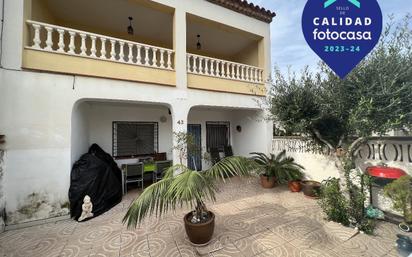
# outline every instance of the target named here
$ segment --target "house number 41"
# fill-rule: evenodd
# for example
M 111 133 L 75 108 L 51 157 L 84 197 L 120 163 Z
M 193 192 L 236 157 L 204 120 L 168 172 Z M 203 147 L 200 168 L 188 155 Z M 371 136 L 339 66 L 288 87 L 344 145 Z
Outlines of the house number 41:
M 179 120 L 178 119 L 177 124 L 182 125 L 184 124 L 184 121 L 183 120 Z

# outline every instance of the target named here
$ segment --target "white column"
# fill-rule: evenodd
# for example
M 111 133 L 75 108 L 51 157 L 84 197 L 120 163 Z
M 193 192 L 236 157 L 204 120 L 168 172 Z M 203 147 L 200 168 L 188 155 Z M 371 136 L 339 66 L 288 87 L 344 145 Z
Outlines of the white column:
M 211 76 L 215 76 L 214 70 L 214 66 L 215 60 L 210 60 L 210 74 Z
M 173 28 L 174 26 L 173 41 L 173 48 L 175 52 L 174 55 L 174 67 L 176 74 L 176 88 L 187 88 L 187 75 L 186 66 L 187 68 L 186 59 L 186 26 L 187 28 L 186 21 L 186 13 L 183 6 L 179 6 L 175 10 L 174 17 L 174 21 Z M 182 1 L 175 1 L 179 5 L 183 5 L 186 4 Z
M 221 77 L 219 68 L 220 64 L 220 61 L 216 61 L 216 75 L 217 77 Z
M 176 100 L 171 109 L 172 113 L 172 128 L 173 134 L 178 133 L 180 132 L 187 133 L 187 119 L 189 111 L 190 108 L 187 105 L 185 100 Z M 173 163 L 175 164 L 179 164 L 180 162 L 180 158 L 179 153 L 180 152 L 175 149 L 173 149 Z M 173 146 L 177 145 L 178 141 L 177 143 L 175 136 L 173 135 Z M 185 166 L 187 164 L 187 160 L 183 158 L 182 162 Z

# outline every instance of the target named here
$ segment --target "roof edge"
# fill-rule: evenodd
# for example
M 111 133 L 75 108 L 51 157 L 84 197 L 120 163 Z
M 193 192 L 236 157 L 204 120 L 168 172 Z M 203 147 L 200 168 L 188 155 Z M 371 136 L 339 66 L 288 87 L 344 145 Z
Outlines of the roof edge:
M 252 3 L 250 3 L 246 0 L 205 0 L 207 1 L 234 11 L 248 16 L 259 20 L 267 23 L 271 23 L 273 19 L 276 15 L 276 13 L 259 6 Z

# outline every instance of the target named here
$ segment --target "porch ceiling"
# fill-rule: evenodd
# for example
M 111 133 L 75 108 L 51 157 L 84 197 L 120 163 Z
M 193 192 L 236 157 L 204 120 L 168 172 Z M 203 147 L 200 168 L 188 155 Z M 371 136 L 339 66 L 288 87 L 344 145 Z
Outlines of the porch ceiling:
M 240 54 L 244 50 L 249 48 L 256 47 L 261 37 L 251 33 L 234 28 L 212 21 L 192 15 L 188 15 L 187 20 L 187 47 L 190 52 L 196 52 L 197 35 L 200 35 L 200 41 L 202 45 L 202 51 L 207 53 L 208 57 L 211 53 L 215 57 L 229 59 Z
M 44 3 L 59 24 L 57 25 L 65 25 L 70 24 L 80 27 L 77 29 L 83 29 L 82 26 L 87 26 L 88 29 L 96 30 L 91 32 L 101 33 L 106 32 L 127 39 L 133 39 L 127 33 L 127 27 L 129 24 L 128 17 L 132 15 L 133 19 L 134 36 L 138 41 L 163 46 L 172 46 L 173 36 L 173 9 L 157 4 L 149 3 L 139 0 L 134 1 L 128 0 L 105 0 L 103 5 L 100 0 L 73 0 L 69 1 L 65 0 L 45 0 Z

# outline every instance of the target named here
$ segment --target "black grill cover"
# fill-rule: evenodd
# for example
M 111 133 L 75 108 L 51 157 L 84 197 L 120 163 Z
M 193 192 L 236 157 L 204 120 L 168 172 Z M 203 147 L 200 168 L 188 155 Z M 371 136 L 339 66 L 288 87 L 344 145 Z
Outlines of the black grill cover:
M 84 154 L 73 166 L 71 173 L 71 182 L 69 192 L 69 196 L 71 213 L 71 217 L 77 220 L 80 216 L 82 212 L 82 206 L 85 195 L 89 195 L 93 205 L 93 213 L 95 217 L 107 211 L 120 202 L 122 198 L 121 171 L 111 156 L 102 150 L 97 144 L 93 144 L 90 148 L 88 153 Z

